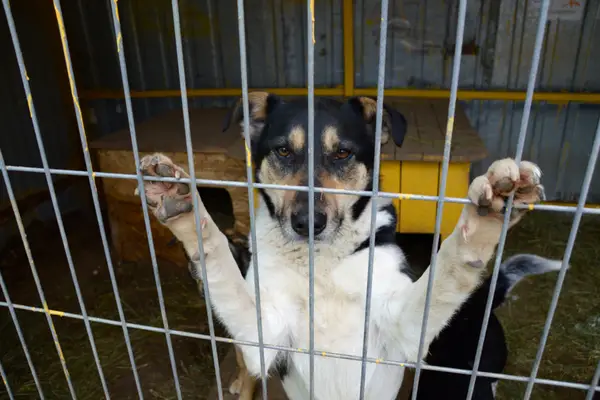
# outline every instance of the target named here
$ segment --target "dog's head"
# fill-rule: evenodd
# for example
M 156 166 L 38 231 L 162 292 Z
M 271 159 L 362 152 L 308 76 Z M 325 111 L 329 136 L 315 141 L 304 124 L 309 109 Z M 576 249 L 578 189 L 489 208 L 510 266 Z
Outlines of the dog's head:
M 352 190 L 371 190 L 375 143 L 376 100 L 365 97 L 354 97 L 345 102 L 327 99 L 315 99 L 314 114 L 314 182 L 316 187 Z M 306 99 L 284 100 L 275 95 L 263 92 L 249 93 L 249 110 L 251 151 L 255 169 L 255 178 L 258 183 L 299 186 L 308 186 L 308 105 Z M 315 241 L 328 241 L 346 221 L 354 221 L 362 214 L 369 202 L 369 197 L 315 192 L 314 225 Z M 287 190 L 261 189 L 260 192 L 272 217 L 277 219 L 284 235 L 289 239 L 305 240 L 309 234 L 308 192 Z M 397 145 L 401 145 L 406 131 L 406 119 L 399 113 L 385 105 L 382 122 L 382 144 L 386 143 L 391 136 Z M 224 129 L 228 128 L 231 122 L 238 123 L 243 127 L 243 107 L 240 99 L 225 121 Z

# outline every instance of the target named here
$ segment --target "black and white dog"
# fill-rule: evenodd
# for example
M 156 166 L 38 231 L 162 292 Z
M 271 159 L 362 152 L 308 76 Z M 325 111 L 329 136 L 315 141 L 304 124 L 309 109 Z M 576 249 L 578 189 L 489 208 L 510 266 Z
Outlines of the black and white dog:
M 317 193 L 315 197 L 314 230 L 315 275 L 314 279 L 315 305 L 314 326 L 315 348 L 319 351 L 362 355 L 362 346 L 372 201 L 376 202 L 376 238 L 368 351 L 368 357 L 395 360 L 416 360 L 429 274 L 429 269 L 417 281 L 411 278 L 403 253 L 395 241 L 396 214 L 390 200 L 365 196 Z M 482 274 L 498 243 L 506 197 L 514 192 L 516 205 L 536 203 L 543 197 L 540 169 L 531 162 L 503 159 L 493 163 L 485 174 L 476 178 L 470 185 L 468 196 L 472 203 L 465 206 L 455 229 L 441 245 L 438 255 L 425 340 L 428 346 L 480 283 Z M 263 337 L 266 344 L 309 349 L 308 192 L 273 189 L 260 189 L 261 198 L 256 213 L 256 231 L 259 267 Z M 217 227 L 195 191 L 190 191 L 190 184 L 145 181 L 146 199 L 155 217 L 170 229 L 181 242 L 193 262 L 198 263 L 200 251 L 204 251 L 211 299 L 217 314 L 233 337 L 240 340 L 258 342 L 253 264 L 244 276 L 241 274 L 226 237 Z M 371 191 L 375 141 L 374 133 L 376 101 L 368 98 L 356 97 L 346 101 L 316 100 L 314 116 L 314 180 L 317 187 Z M 307 186 L 307 130 L 308 116 L 306 99 L 284 100 L 268 92 L 250 93 L 250 145 L 257 183 Z M 361 378 L 361 361 L 317 356 L 314 365 L 315 398 L 325 400 L 358 398 Z M 292 400 L 309 398 L 309 355 L 300 353 L 289 353 L 268 349 L 264 353 L 266 366 L 271 372 L 279 366 L 286 395 Z M 394 399 L 402 382 L 404 368 L 369 362 L 366 372 L 365 398 L 370 399 Z M 146 176 L 187 177 L 186 172 L 164 155 L 155 154 L 143 158 L 139 167 Z M 383 143 L 391 137 L 400 144 L 406 130 L 406 121 L 398 112 L 386 107 L 383 120 Z M 250 374 L 260 375 L 259 348 L 243 346 L 244 361 Z M 204 249 L 198 249 L 191 196 L 198 196 L 203 228 Z M 513 209 L 511 227 L 520 220 L 524 211 Z M 232 116 L 237 123 L 242 116 L 238 106 Z

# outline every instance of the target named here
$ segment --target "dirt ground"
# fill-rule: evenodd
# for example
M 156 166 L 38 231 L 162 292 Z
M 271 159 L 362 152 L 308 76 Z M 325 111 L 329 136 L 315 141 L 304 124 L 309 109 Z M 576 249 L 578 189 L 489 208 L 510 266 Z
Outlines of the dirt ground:
M 584 217 L 549 341 L 538 377 L 589 383 L 600 356 L 600 297 L 597 289 L 600 278 L 597 262 L 600 258 L 600 218 Z M 506 373 L 527 375 L 534 359 L 556 278 L 555 273 L 523 282 L 499 313 L 505 327 L 510 353 Z M 92 316 L 118 320 L 117 309 L 95 220 L 77 214 L 64 217 L 74 263 L 88 313 Z M 80 314 L 62 243 L 56 226 L 37 224 L 26 229 L 49 308 Z M 185 266 L 159 260 L 159 268 L 170 328 L 209 334 L 205 307 Z M 16 311 L 45 394 L 48 399 L 69 399 L 68 389 L 44 314 L 26 311 Z M 152 399 L 175 399 L 172 373 L 164 334 L 130 328 L 130 336 L 145 397 Z M 55 326 L 78 398 L 83 399 L 99 399 L 103 397 L 99 378 L 82 321 L 64 317 L 53 317 Z M 122 302 L 128 322 L 163 327 L 151 263 L 114 265 Z M 539 213 L 528 218 L 510 234 L 505 255 L 526 252 L 561 258 L 570 227 L 570 218 L 559 214 Z M 111 396 L 116 399 L 137 399 L 135 387 L 121 327 L 92 323 L 96 343 Z M 184 398 L 205 398 L 215 382 L 210 341 L 172 336 L 179 378 Z M 7 308 L 0 306 L 0 359 L 8 375 L 8 380 L 18 398 L 37 398 L 37 392 Z M 38 307 L 42 306 L 19 238 L 0 256 L 0 267 L 13 302 Z M 428 264 L 431 236 L 402 237 L 403 246 L 412 264 Z M 537 385 L 532 399 L 584 399 L 582 391 Z M 521 398 L 526 384 L 503 381 L 499 386 L 499 399 Z M 232 347 L 228 344 L 219 344 L 218 350 L 221 360 Z M 216 335 L 225 336 L 224 328 L 216 324 Z M 0 398 L 9 398 L 1 387 Z

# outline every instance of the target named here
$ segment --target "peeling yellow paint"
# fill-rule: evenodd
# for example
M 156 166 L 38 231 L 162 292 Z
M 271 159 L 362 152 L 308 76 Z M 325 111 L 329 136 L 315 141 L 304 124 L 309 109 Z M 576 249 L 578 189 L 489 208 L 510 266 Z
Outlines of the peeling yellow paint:
M 55 343 L 59 357 L 62 363 L 65 363 L 65 359 L 63 354 L 62 349 L 58 340 L 54 340 Z M 43 305 L 44 311 L 50 315 L 58 315 L 54 313 L 56 313 L 60 316 L 64 316 L 64 312 L 60 315 L 61 312 L 54 311 L 49 309 L 46 302 L 44 302 Z M 49 325 L 54 337 L 58 337 L 55 328 L 53 324 L 50 319 L 50 321 Z M 69 377 L 68 371 L 64 370 L 65 374 Z
M 315 17 L 314 4 L 314 0 L 310 0 L 311 21 L 312 25 L 312 41 L 314 45 L 315 43 Z
M 119 23 L 120 23 L 120 18 L 118 8 L 118 0 L 114 0 L 115 10 L 116 18 Z
M 30 118 L 33 118 L 33 112 L 32 105 L 33 107 L 32 100 L 32 95 L 30 94 L 27 95 L 27 100 L 30 116 Z
M 454 118 L 453 116 L 448 118 L 446 130 L 446 140 L 445 138 L 446 144 L 451 141 L 453 133 L 454 123 Z
M 246 156 L 246 160 L 247 166 L 251 167 L 252 165 L 251 152 L 246 142 L 245 144 Z
M 67 73 L 72 95 L 73 100 L 76 110 L 77 117 L 83 121 L 81 109 L 78 99 L 75 92 L 75 85 L 74 78 L 72 72 L 72 67 L 68 55 L 68 50 L 66 42 L 66 32 L 63 19 L 60 10 L 55 6 L 55 10 L 63 51 Z M 87 144 L 87 139 L 84 125 L 82 122 L 81 127 L 82 133 Z

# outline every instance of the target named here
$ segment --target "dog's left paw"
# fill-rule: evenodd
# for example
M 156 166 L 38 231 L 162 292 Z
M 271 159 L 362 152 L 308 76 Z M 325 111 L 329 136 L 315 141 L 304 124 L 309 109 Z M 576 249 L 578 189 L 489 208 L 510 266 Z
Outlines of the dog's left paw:
M 493 162 L 485 174 L 474 179 L 469 189 L 468 196 L 471 201 L 477 208 L 477 212 L 481 217 L 489 216 L 501 219 L 509 196 L 514 193 L 514 204 L 535 204 L 545 199 L 544 189 L 541 183 L 541 169 L 534 163 L 527 161 L 522 161 L 519 165 L 511 157 Z M 511 216 L 511 222 L 516 223 L 527 210 L 513 208 Z

